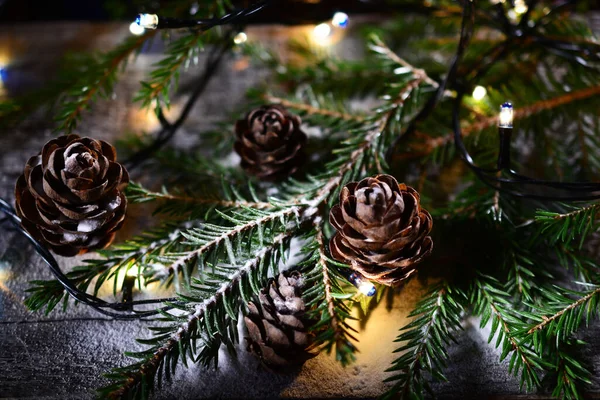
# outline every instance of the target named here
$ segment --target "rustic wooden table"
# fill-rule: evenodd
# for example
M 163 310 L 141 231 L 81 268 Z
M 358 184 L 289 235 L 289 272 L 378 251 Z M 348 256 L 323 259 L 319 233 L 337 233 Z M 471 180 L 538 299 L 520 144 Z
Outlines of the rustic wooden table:
M 84 306 L 70 307 L 67 312 L 55 311 L 47 316 L 28 312 L 22 304 L 29 280 L 51 278 L 50 273 L 25 239 L 3 225 L 0 229 L 0 398 L 46 398 L 51 399 L 92 398 L 94 389 L 106 383 L 100 374 L 127 362 L 122 351 L 140 349 L 134 338 L 147 336 L 146 323 L 109 320 Z M 198 367 L 180 368 L 174 382 L 156 394 L 155 398 L 191 399 L 205 397 L 234 398 L 274 398 L 279 397 L 304 398 L 327 397 L 373 398 L 385 391 L 383 372 L 392 359 L 393 339 L 422 290 L 422 282 L 413 279 L 390 308 L 378 307 L 365 326 L 359 326 L 361 352 L 355 365 L 343 369 L 330 357 L 323 355 L 309 361 L 296 376 L 274 375 L 261 370 L 253 359 L 242 350 L 238 361 L 230 360 L 224 352 L 219 371 L 204 370 Z M 55 70 L 59 58 L 66 50 L 97 50 L 110 48 L 129 33 L 127 24 L 48 23 L 0 27 L 0 61 L 9 65 L 1 95 L 13 95 L 27 88 L 42 85 Z M 486 343 L 487 331 L 478 329 L 478 321 L 469 319 L 464 324 L 464 331 L 458 335 L 458 344 L 450 349 L 451 360 L 447 373 L 450 383 L 435 383 L 433 387 L 439 398 L 487 398 L 518 397 L 519 387 L 516 379 L 507 374 L 507 364 L 498 362 L 498 351 Z M 123 132 L 155 131 L 158 124 L 152 115 L 138 110 L 132 103 L 133 96 L 150 65 L 160 59 L 162 46 L 159 42 L 128 68 L 111 99 L 99 101 L 80 123 L 78 133 L 112 141 Z M 268 82 L 266 71 L 247 66 L 237 57 L 231 57 L 212 82 L 206 95 L 196 105 L 190 118 L 174 140 L 174 146 L 188 147 L 194 144 L 196 133 L 214 125 L 236 107 L 243 104 L 245 90 L 255 84 Z M 13 201 L 13 186 L 27 158 L 38 151 L 52 135 L 50 121 L 34 117 L 17 129 L 0 132 L 0 197 Z M 248 34 L 273 45 L 281 45 L 285 39 L 300 32 L 299 28 L 257 27 Z M 582 338 L 594 344 L 586 356 L 595 371 L 600 371 L 600 324 L 585 331 Z M 352 41 L 345 41 L 340 51 L 350 54 L 357 54 Z M 79 261 L 60 259 L 64 271 Z M 184 81 L 198 72 L 196 67 L 184 74 Z M 596 375 L 592 389 L 600 392 L 600 380 Z M 529 398 L 541 398 L 546 396 L 533 394 Z

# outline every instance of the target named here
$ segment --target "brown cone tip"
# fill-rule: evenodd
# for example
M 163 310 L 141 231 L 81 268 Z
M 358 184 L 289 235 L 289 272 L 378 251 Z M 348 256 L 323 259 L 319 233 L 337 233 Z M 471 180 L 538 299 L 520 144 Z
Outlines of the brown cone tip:
M 123 225 L 128 200 L 122 192 L 129 182 L 128 173 L 122 165 L 116 162 L 116 152 L 113 146 L 103 141 L 70 134 L 48 141 L 38 155 L 30 158 L 16 184 L 15 193 L 16 212 L 21 219 L 25 230 L 56 253 L 65 256 L 74 256 L 91 250 L 105 248 L 112 242 L 116 231 Z
M 284 179 L 294 173 L 304 162 L 305 156 L 303 148 L 306 142 L 306 134 L 300 129 L 301 121 L 299 117 L 288 112 L 282 105 L 264 105 L 248 113 L 245 119 L 237 121 L 235 127 L 236 139 L 234 148 L 241 158 L 241 165 L 247 174 L 266 180 L 275 181 Z
M 347 184 L 341 191 L 339 204 L 334 206 L 330 212 L 330 222 L 337 231 L 330 241 L 330 250 L 333 257 L 337 260 L 348 264 L 367 279 L 389 286 L 398 286 L 416 271 L 416 265 L 432 252 L 433 244 L 430 234 L 433 222 L 431 215 L 420 206 L 420 196 L 416 190 L 404 184 L 399 184 L 395 178 L 389 175 L 383 174 Z
M 248 350 L 258 357 L 266 367 L 276 370 L 291 368 L 300 365 L 313 356 L 307 349 L 310 344 L 311 336 L 307 330 L 310 323 L 305 316 L 305 305 L 301 295 L 301 289 L 304 284 L 304 278 L 297 271 L 290 274 L 280 274 L 277 279 L 270 279 L 267 287 L 262 289 L 257 299 L 248 303 L 248 312 L 245 317 L 245 321 L 248 332 Z

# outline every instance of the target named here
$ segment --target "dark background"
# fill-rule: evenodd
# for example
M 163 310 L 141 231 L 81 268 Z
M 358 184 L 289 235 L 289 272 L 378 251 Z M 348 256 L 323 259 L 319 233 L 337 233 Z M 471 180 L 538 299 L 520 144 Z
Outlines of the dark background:
M 133 20 L 136 14 L 140 12 L 157 12 L 164 6 L 174 2 L 169 0 L 155 1 L 125 0 L 60 0 L 56 1 L 40 0 L 0 0 L 0 22 L 24 22 L 70 20 L 104 21 L 113 19 L 124 20 Z M 375 12 L 384 12 L 386 7 L 381 0 L 322 0 L 318 2 L 314 0 L 273 0 L 272 5 L 254 16 L 251 23 L 296 23 L 309 22 L 330 18 L 333 12 L 340 10 L 352 13 Z M 233 1 L 234 4 L 244 5 L 251 4 L 253 1 Z M 282 8 L 285 12 L 282 16 Z
M 103 21 L 110 20 L 133 20 L 138 12 L 151 12 L 156 13 L 163 7 L 176 0 L 61 0 L 54 1 L 44 0 L 0 0 L 0 23 L 69 20 Z M 343 11 L 351 13 L 389 12 L 391 5 L 386 5 L 384 0 L 272 0 L 271 6 L 252 17 L 249 23 L 274 23 L 293 24 L 314 22 L 330 18 L 334 11 Z M 600 9 L 600 0 L 580 0 L 575 2 L 580 12 L 591 9 Z M 394 6 L 395 11 L 406 9 L 412 11 L 424 10 L 419 1 L 415 1 L 413 6 Z M 253 0 L 232 1 L 237 5 L 251 4 Z M 539 1 L 544 4 L 560 3 L 565 0 L 555 1 Z

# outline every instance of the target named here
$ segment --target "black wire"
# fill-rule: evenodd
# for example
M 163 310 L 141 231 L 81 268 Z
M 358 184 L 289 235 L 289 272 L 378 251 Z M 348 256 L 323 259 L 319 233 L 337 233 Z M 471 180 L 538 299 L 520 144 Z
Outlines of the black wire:
M 169 303 L 178 304 L 178 298 L 164 298 L 126 302 L 107 302 L 80 290 L 69 279 L 62 271 L 58 263 L 50 251 L 45 247 L 22 227 L 20 218 L 16 214 L 13 208 L 4 200 L 0 198 L 0 211 L 7 215 L 19 232 L 27 238 L 34 247 L 36 251 L 48 265 L 51 271 L 72 298 L 80 302 L 87 304 L 101 313 L 116 318 L 124 318 L 128 319 L 139 318 L 155 315 L 173 308 L 169 305 L 157 310 L 143 311 L 134 310 L 130 308 L 137 305 L 142 305 L 164 303 Z M 113 311 L 104 310 L 106 307 Z M 119 311 L 120 313 L 112 312 Z
M 161 131 L 157 134 L 156 138 L 151 144 L 134 154 L 122 163 L 130 170 L 136 167 L 149 158 L 153 153 L 157 151 L 171 139 L 187 118 L 197 100 L 205 90 L 213 76 L 214 76 L 223 58 L 227 51 L 231 46 L 231 31 L 227 36 L 222 47 L 213 47 L 210 54 L 207 59 L 206 66 L 202 75 L 194 91 L 186 103 L 179 117 L 174 123 L 170 123 L 166 118 L 161 108 L 157 114 L 162 127 Z
M 219 26 L 232 24 L 233 22 L 247 17 L 261 10 L 269 4 L 271 0 L 264 0 L 255 3 L 246 8 L 237 9 L 219 18 L 194 20 L 195 19 L 181 19 L 165 17 L 159 17 L 156 29 L 196 28 L 202 30 L 208 30 L 214 27 Z

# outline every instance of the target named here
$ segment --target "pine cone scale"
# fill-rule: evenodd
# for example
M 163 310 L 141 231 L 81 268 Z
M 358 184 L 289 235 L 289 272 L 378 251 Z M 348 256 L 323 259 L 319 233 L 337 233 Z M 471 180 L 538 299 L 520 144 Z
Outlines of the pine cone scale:
M 333 258 L 350 264 L 352 268 L 366 277 L 386 285 L 396 286 L 413 273 L 418 263 L 432 251 L 432 240 L 428 235 L 432 227 L 432 218 L 428 212 L 420 207 L 420 196 L 414 189 L 398 182 L 390 175 L 379 175 L 359 182 L 348 183 L 340 192 L 340 203 L 332 208 L 330 215 L 330 222 L 337 232 L 330 240 L 330 250 Z

